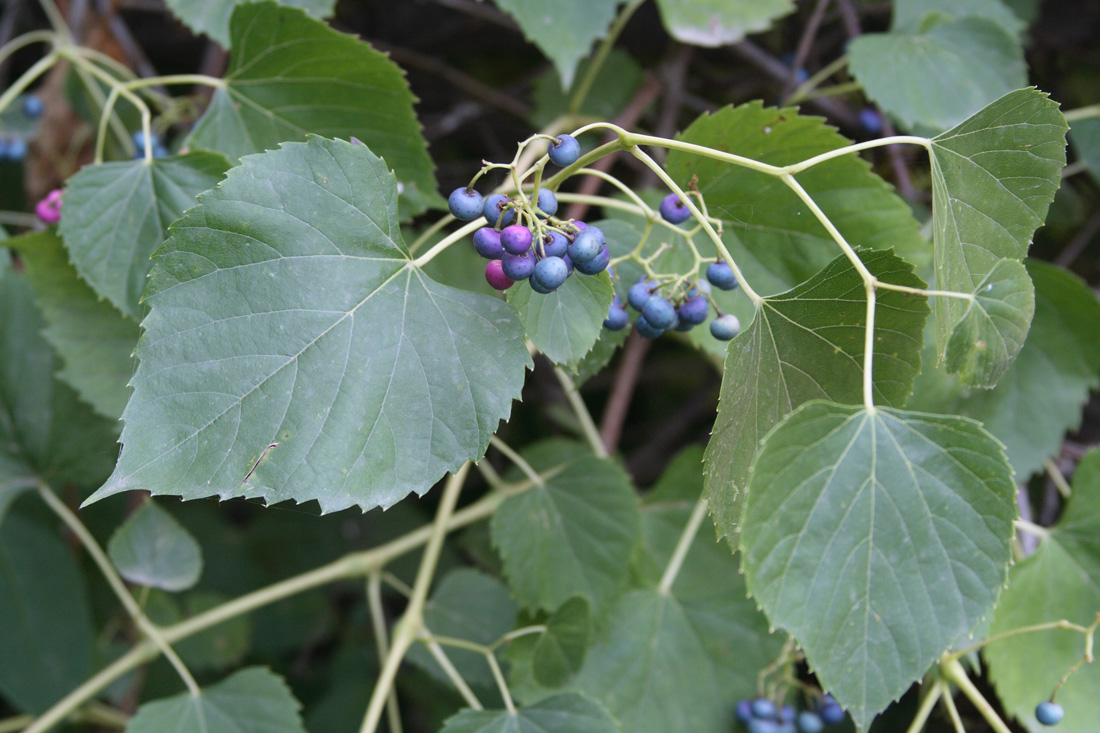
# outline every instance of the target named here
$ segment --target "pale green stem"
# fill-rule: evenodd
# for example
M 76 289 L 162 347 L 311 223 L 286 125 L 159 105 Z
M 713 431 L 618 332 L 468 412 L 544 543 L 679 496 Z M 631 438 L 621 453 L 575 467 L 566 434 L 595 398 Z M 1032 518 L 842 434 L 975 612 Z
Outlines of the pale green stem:
M 547 632 L 547 626 L 544 624 L 537 624 L 513 630 L 503 635 L 493 644 L 489 648 L 493 650 L 518 638 L 529 635 L 536 634 L 541 634 Z
M 877 289 L 889 290 L 928 297 L 946 297 L 972 301 L 976 298 L 974 295 L 969 293 L 954 291 L 948 291 L 929 289 L 925 289 L 884 282 L 874 277 L 874 284 Z
M 436 221 L 419 235 L 409 246 L 409 252 L 414 255 L 431 237 L 443 229 L 452 222 L 456 220 L 452 215 L 447 214 Z
M 941 662 L 941 667 L 947 680 L 955 683 L 993 729 L 997 733 L 1012 733 L 1008 727 L 981 693 L 970 680 L 965 670 L 956 659 L 948 659 Z
M 669 175 L 648 154 L 636 147 L 631 147 L 630 152 L 654 172 L 671 191 L 677 194 L 700 224 L 722 257 L 731 268 L 744 294 L 757 306 L 763 299 L 751 287 L 720 237 L 706 218 L 693 201 Z
M 1083 160 L 1078 160 L 1064 167 L 1061 172 L 1061 178 L 1064 180 L 1087 170 L 1088 168 L 1088 163 Z
M 811 100 L 826 97 L 842 95 L 861 90 L 863 85 L 857 81 L 851 81 L 827 87 L 822 87 L 811 91 L 802 96 L 801 100 Z
M 789 97 L 783 101 L 783 105 L 793 105 L 806 98 L 808 94 L 829 78 L 847 66 L 849 59 L 845 54 L 831 62 L 810 77 L 795 89 Z
M 944 691 L 942 682 L 937 679 L 923 699 L 912 722 L 905 733 L 920 733 L 928 719 L 936 703 Z
M 1033 535 L 1042 539 L 1047 538 L 1050 534 L 1049 530 L 1041 526 L 1026 520 L 1018 519 L 1013 522 L 1016 529 Z
M 141 631 L 171 663 L 193 697 L 200 695 L 200 688 L 185 665 L 162 635 L 161 629 L 148 620 L 128 590 L 109 559 L 96 540 L 79 519 L 53 492 L 46 484 L 40 483 L 38 487 L 39 493 L 46 504 L 66 525 L 76 536 L 95 563 L 126 611 Z
M 650 218 L 656 218 L 656 214 L 633 189 L 625 184 L 616 177 L 610 174 L 600 170 L 592 168 L 583 168 L 577 171 L 577 175 L 589 175 L 600 179 L 606 181 L 629 197 L 636 205 L 638 209 L 644 212 Z
M 708 504 L 705 498 L 699 498 L 683 530 L 657 588 L 662 595 L 668 595 L 684 562 L 703 520 L 707 515 Z
M 411 264 L 417 267 L 422 267 L 453 244 L 472 234 L 478 229 L 486 225 L 486 220 L 479 218 L 466 224 L 462 227 L 448 235 L 422 255 L 411 262 Z
M 0 224 L 22 227 L 32 228 L 38 225 L 38 219 L 32 214 L 22 212 L 6 211 L 0 211 Z
M 483 459 L 474 464 L 492 490 L 498 491 L 506 484 L 499 474 L 489 461 Z
M 1069 499 L 1072 493 L 1072 489 L 1055 462 L 1048 458 L 1044 463 L 1045 469 L 1058 490 L 1064 499 Z
M 129 724 L 130 717 L 121 711 L 107 705 L 93 701 L 83 710 L 87 721 L 116 728 L 123 729 Z
M 555 366 L 555 374 L 579 422 L 586 439 L 594 454 L 600 458 L 608 458 L 609 454 L 601 438 L 597 427 L 573 380 L 560 366 Z
M 618 15 L 608 30 L 607 35 L 601 44 L 570 100 L 568 110 L 570 114 L 578 114 L 585 101 L 592 85 L 617 39 L 631 17 L 644 0 L 632 0 Z
M 810 158 L 800 162 L 786 166 L 779 170 L 780 173 L 796 174 L 826 161 L 865 150 L 897 144 L 909 144 L 918 145 L 930 150 L 933 141 L 926 138 L 917 136 L 890 136 L 842 147 Z
M 384 664 L 389 650 L 388 637 L 381 594 L 381 573 L 374 572 L 369 575 L 367 586 L 367 595 L 372 625 L 375 636 L 378 655 L 380 664 Z M 387 718 L 390 730 L 394 733 L 402 733 L 403 729 L 398 701 L 395 688 L 391 688 L 387 701 Z
M 33 722 L 34 718 L 30 715 L 18 715 L 0 720 L 0 733 L 16 733 L 23 730 Z
M 508 687 L 494 653 L 490 650 L 486 650 L 485 657 L 489 665 L 502 697 L 508 713 L 513 715 L 517 712 Z
M 965 728 L 960 717 L 952 696 L 949 691 L 942 696 L 942 700 L 955 729 L 956 733 L 966 733 Z
M 1095 104 L 1089 106 L 1078 108 L 1064 112 L 1063 115 L 1066 121 L 1072 123 L 1072 122 L 1095 117 L 1100 117 L 1100 104 Z
M 422 634 L 420 641 L 425 644 L 430 653 L 443 670 L 445 674 L 462 696 L 468 707 L 478 710 L 483 710 L 483 705 L 446 654 L 438 640 L 430 636 L 430 631 L 422 625 Z
M 513 449 L 495 435 L 490 437 L 490 444 L 503 454 L 526 475 L 529 480 L 537 486 L 541 487 L 545 485 L 543 478 L 534 470 L 528 462 Z
M 1083 657 L 1067 670 L 1067 671 L 1057 683 L 1052 692 L 1050 699 L 1053 702 L 1058 692 L 1071 676 L 1077 672 L 1086 663 L 1091 664 L 1094 660 L 1094 638 L 1097 628 L 1100 627 L 1100 612 L 1097 612 L 1096 619 L 1091 626 L 1086 629 L 1084 651 Z
M 56 35 L 53 31 L 39 30 L 26 33 L 16 37 L 0 48 L 0 63 L 3 63 L 6 59 L 17 51 L 30 45 L 37 43 L 54 43 Z
M 61 57 L 56 49 L 40 59 L 28 69 L 0 95 L 0 113 L 4 110 L 40 76 L 50 69 Z
M 373 691 L 361 728 L 359 733 L 375 733 L 401 661 L 421 630 L 423 610 L 452 515 L 471 464 L 468 460 L 445 484 L 435 520 L 421 562 L 406 611 L 395 627 L 392 644 Z

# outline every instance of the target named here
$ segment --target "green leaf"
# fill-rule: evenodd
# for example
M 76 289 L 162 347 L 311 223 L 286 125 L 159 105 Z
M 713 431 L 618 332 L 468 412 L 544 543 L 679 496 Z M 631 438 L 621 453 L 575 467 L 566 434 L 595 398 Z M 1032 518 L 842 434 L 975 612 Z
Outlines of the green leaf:
M 6 701 L 22 712 L 36 714 L 44 712 L 70 690 L 82 683 L 90 671 L 94 633 L 83 578 L 66 542 L 58 535 L 17 514 L 7 518 L 0 530 L 0 627 L 0 693 Z
M 779 178 L 673 149 L 668 156 L 667 172 L 684 187 L 696 176 L 710 213 L 726 221 L 727 242 L 736 242 L 732 252 L 755 290 L 764 295 L 781 292 L 809 279 L 835 258 L 839 250 L 830 235 L 795 194 Z M 797 180 L 852 246 L 873 249 L 893 249 L 902 257 L 915 263 L 927 247 L 909 207 L 889 185 L 871 171 L 868 163 L 854 154 L 831 159 L 796 175 Z M 794 108 L 765 108 L 759 101 L 699 116 L 677 139 L 733 153 L 778 166 L 789 165 L 851 144 L 818 117 L 800 116 Z
M 252 617 L 245 613 L 175 643 L 174 647 L 187 666 L 193 670 L 221 670 L 238 665 L 249 651 L 253 630 Z M 172 595 L 158 590 L 149 593 L 146 611 L 150 619 L 161 626 L 173 625 L 227 602 L 231 599 L 221 593 L 199 590 L 180 595 Z M 271 615 L 264 619 L 270 623 Z M 311 617 L 316 620 L 317 613 Z
M 720 47 L 740 41 L 748 34 L 769 30 L 773 21 L 794 11 L 793 0 L 658 0 L 657 4 L 660 11 L 663 25 L 671 36 L 683 43 L 706 47 Z
M 121 525 L 112 536 L 108 545 L 108 554 L 122 576 L 131 583 L 173 591 L 184 590 L 193 586 L 199 579 L 202 568 L 201 548 L 192 536 L 172 516 L 150 499 Z
M 583 665 L 587 652 L 592 626 L 591 610 L 587 601 L 581 595 L 569 599 L 547 619 L 545 632 L 540 635 L 533 651 L 533 677 L 538 684 L 548 688 L 559 688 L 570 682 Z
M 59 229 L 76 269 L 98 294 L 132 319 L 140 319 L 143 311 L 139 304 L 150 267 L 150 257 L 164 239 L 169 225 L 195 204 L 198 194 L 216 185 L 230 164 L 222 155 L 206 152 L 194 152 L 179 156 L 108 163 L 86 166 L 69 180 L 64 197 L 64 212 Z
M 230 46 L 230 18 L 237 5 L 254 0 L 166 0 L 169 9 L 194 32 L 207 35 L 224 47 Z M 336 5 L 336 0 L 279 0 L 279 4 L 301 8 L 315 18 L 322 19 L 332 16 Z
M 863 87 L 866 94 L 885 111 L 908 127 L 923 125 L 939 130 L 955 125 L 1007 93 L 1027 85 L 1027 69 L 1020 41 L 997 22 L 986 18 L 970 16 L 946 21 L 923 31 L 864 34 L 849 44 L 849 71 Z
M 1032 259 L 1026 266 L 1035 285 L 1035 313 L 1032 327 L 1017 358 L 993 390 L 970 390 L 941 370 L 921 372 L 908 409 L 967 416 L 982 422 L 986 429 L 1006 445 L 1006 453 L 1018 478 L 1023 479 L 1042 469 L 1044 461 L 1059 451 L 1065 433 L 1077 429 L 1081 425 L 1082 411 L 1091 390 L 1100 387 L 1100 342 L 1095 337 L 1095 325 L 1100 322 L 1100 302 L 1083 281 L 1065 270 Z
M 937 289 L 977 294 L 1004 259 L 1023 260 L 1035 231 L 1041 225 L 1060 182 L 1060 172 L 1065 163 L 1065 121 L 1054 102 L 1036 89 L 1023 89 L 1006 95 L 965 122 L 933 139 L 930 148 L 931 170 L 933 186 L 933 225 Z M 937 334 L 942 357 L 949 351 L 953 331 L 971 311 L 971 302 L 954 298 L 941 298 L 936 307 Z M 1005 365 L 956 348 L 952 363 L 961 365 L 983 360 L 983 368 L 972 373 L 976 385 L 985 385 Z M 994 279 L 1002 279 L 1006 272 L 1002 269 Z
M 563 90 L 571 87 L 578 64 L 589 52 L 596 40 L 604 37 L 616 14 L 618 6 L 623 0 L 555 0 L 551 11 L 543 0 L 496 0 L 496 5 L 515 19 L 526 38 L 551 60 L 560 75 Z
M 944 356 L 946 370 L 959 374 L 961 382 L 978 387 L 993 387 L 1016 357 L 1024 343 L 1034 312 L 1034 287 L 1023 264 L 1015 259 L 1004 259 L 997 263 L 977 288 L 973 298 L 951 333 Z
M 403 183 L 416 185 L 421 194 L 436 192 L 434 169 L 413 108 L 414 99 L 401 70 L 388 57 L 352 36 L 336 32 L 298 9 L 278 6 L 270 2 L 241 3 L 234 11 L 231 23 L 233 53 L 224 86 L 215 92 L 208 110 L 198 122 L 188 140 L 189 145 L 221 151 L 231 159 L 277 147 L 282 141 L 301 141 L 309 134 L 346 139 L 355 136 L 383 158 Z
M 10 270 L 8 252 L 0 250 L 0 521 L 17 494 L 36 485 L 41 480 L 59 487 L 67 485 L 88 489 L 100 485 L 112 469 L 117 451 L 115 426 L 78 399 L 75 391 L 53 377 L 58 365 L 53 350 L 40 334 L 44 324 L 34 302 L 34 293 L 26 278 Z
M 487 646 L 496 642 L 515 625 L 518 609 L 504 585 L 495 578 L 470 568 L 460 568 L 450 572 L 441 580 L 425 606 L 423 619 L 425 627 L 435 636 L 461 639 Z M 470 650 L 443 646 L 445 653 L 464 679 L 472 685 L 491 686 L 495 684 L 492 672 L 484 655 Z M 419 644 L 410 649 L 408 660 L 449 684 L 449 678 L 423 645 Z
M 147 295 L 149 305 L 132 398 L 124 414 L 123 449 L 116 471 L 94 500 L 135 488 L 187 498 L 244 496 L 276 501 L 317 499 L 323 511 L 391 505 L 411 492 L 424 493 L 444 474 L 483 454 L 500 420 L 507 417 L 530 361 L 514 309 L 497 299 L 448 288 L 431 281 L 410 259 L 398 228 L 395 180 L 383 162 L 364 146 L 315 138 L 248 158 L 173 227 L 172 236 L 158 252 Z
M 1084 626 L 1092 625 L 1100 606 L 1100 451 L 1092 450 L 1079 465 L 1073 482 L 1073 493 L 1060 520 L 1034 554 L 1015 564 L 1009 575 L 1009 584 L 994 616 L 990 635 L 1003 633 L 1022 627 L 1065 619 Z M 1019 634 L 990 644 L 982 650 L 998 694 L 1006 709 L 1032 733 L 1049 730 L 1037 722 L 1033 715 L 1037 701 L 1048 698 L 1061 677 L 1084 656 L 1084 636 L 1065 629 Z M 1100 666 L 1086 663 L 1058 692 L 1057 701 L 1067 712 L 1058 730 L 1068 733 L 1088 733 L 1094 730 L 1100 707 L 1096 692 L 1100 687 Z
M 573 456 L 563 464 L 546 462 L 537 454 L 526 456 L 536 470 L 544 473 L 544 483 L 504 500 L 491 520 L 492 541 L 502 556 L 504 573 L 517 600 L 527 608 L 557 609 L 572 595 L 581 595 L 590 602 L 597 615 L 604 613 L 608 604 L 621 590 L 626 580 L 629 559 L 637 543 L 639 528 L 638 502 L 628 476 L 615 462 L 590 455 L 583 446 L 575 445 Z
M 628 103 L 645 79 L 644 72 L 637 62 L 626 52 L 617 48 L 612 48 L 602 63 L 578 114 L 599 119 L 613 119 Z M 531 93 L 532 107 L 529 120 L 533 128 L 540 129 L 550 126 L 569 105 L 570 101 L 567 91 L 563 89 L 559 76 L 553 68 L 548 70 L 533 80 Z M 574 85 L 584 76 L 593 60 L 585 59 L 578 64 Z M 586 141 L 582 137 L 580 141 L 583 147 Z
M 132 355 L 140 333 L 138 325 L 96 294 L 70 264 L 61 240 L 51 229 L 8 240 L 6 244 L 19 252 L 27 279 L 34 288 L 47 326 L 42 333 L 65 363 L 57 373 L 58 378 L 73 388 L 103 416 L 118 420 L 129 397 L 128 382 L 136 365 Z
M 863 361 L 866 337 L 866 296 L 862 280 L 846 257 L 840 256 L 808 282 L 786 293 L 763 300 L 753 321 L 728 347 L 718 412 L 706 455 L 706 493 L 719 535 L 735 539 L 739 530 L 744 494 L 752 460 L 764 435 L 800 404 L 816 398 L 855 405 L 863 400 Z M 928 309 L 925 297 L 879 289 L 876 297 L 874 381 L 875 403 L 896 406 L 904 405 L 920 367 L 920 354 Z M 872 274 L 885 282 L 921 288 L 924 284 L 906 263 L 888 252 L 863 252 L 861 258 Z
M 620 726 L 599 704 L 578 693 L 562 693 L 511 713 L 504 710 L 464 710 L 447 720 L 440 733 L 620 733 Z
M 193 697 L 187 692 L 168 698 L 143 704 L 126 726 L 126 733 L 164 733 L 168 731 L 201 731 L 205 733 L 305 733 L 299 713 L 300 706 L 283 679 L 266 668 L 250 667 L 237 672 L 214 685 L 203 689 L 199 696 Z
M 546 295 L 535 293 L 527 283 L 519 283 L 507 292 L 508 301 L 517 309 L 528 336 L 539 350 L 555 363 L 575 367 L 588 353 L 599 338 L 614 294 L 610 279 L 604 272 L 592 277 L 575 273 L 558 289 Z
M 1069 134 L 1069 138 L 1074 147 L 1078 160 L 1083 161 L 1089 174 L 1095 181 L 1100 182 L 1100 118 L 1093 117 L 1073 121 Z
M 950 20 L 966 17 L 984 18 L 997 24 L 1012 36 L 1019 36 L 1027 26 L 1002 0 L 967 0 L 961 3 L 956 0 L 895 0 L 891 30 L 914 33 L 918 33 L 921 29 L 922 24 L 929 15 L 935 15 Z
M 963 418 L 812 402 L 793 413 L 766 437 L 750 473 L 741 535 L 746 583 L 772 623 L 793 635 L 824 688 L 833 693 L 861 729 L 923 675 L 941 653 L 970 631 L 991 608 L 1006 578 L 1016 509 L 1016 487 L 1001 445 L 973 421 Z

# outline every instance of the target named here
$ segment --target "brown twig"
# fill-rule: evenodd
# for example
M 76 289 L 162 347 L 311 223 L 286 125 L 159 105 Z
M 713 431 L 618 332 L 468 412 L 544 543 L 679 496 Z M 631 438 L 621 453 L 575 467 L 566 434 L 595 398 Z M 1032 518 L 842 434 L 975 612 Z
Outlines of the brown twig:
M 788 78 L 781 97 L 786 98 L 793 92 L 798 83 L 797 71 L 804 67 L 821 25 L 829 0 L 818 0 L 799 40 L 788 74 Z
M 1064 267 L 1069 267 L 1100 232 L 1100 209 L 1097 209 L 1054 260 L 1055 264 Z
M 600 436 L 609 453 L 613 453 L 617 449 L 635 388 L 638 382 L 643 362 L 652 342 L 642 337 L 636 332 L 632 332 L 628 338 L 623 349 L 619 367 L 614 378 L 610 395 L 602 416 L 600 427 Z

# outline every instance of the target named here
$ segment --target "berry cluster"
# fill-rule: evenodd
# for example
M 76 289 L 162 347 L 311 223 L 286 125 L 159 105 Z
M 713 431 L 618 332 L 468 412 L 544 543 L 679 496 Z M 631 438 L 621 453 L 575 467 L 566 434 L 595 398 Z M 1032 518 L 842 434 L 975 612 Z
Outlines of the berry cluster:
M 822 733 L 827 725 L 837 725 L 844 721 L 845 715 L 843 710 L 830 695 L 826 695 L 818 711 L 806 710 L 798 712 L 788 704 L 779 709 L 771 699 L 741 700 L 736 707 L 736 717 L 745 726 L 749 733 Z

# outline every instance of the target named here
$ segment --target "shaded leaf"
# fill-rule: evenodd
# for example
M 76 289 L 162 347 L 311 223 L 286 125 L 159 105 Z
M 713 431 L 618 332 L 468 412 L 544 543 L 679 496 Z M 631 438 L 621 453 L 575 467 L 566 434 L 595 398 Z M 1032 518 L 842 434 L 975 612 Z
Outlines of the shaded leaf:
M 1021 260 L 1025 256 L 1035 229 L 1041 225 L 1061 179 L 1059 173 L 1065 162 L 1065 122 L 1055 103 L 1033 88 L 1009 93 L 961 124 L 931 140 L 930 154 L 933 189 L 933 225 L 937 289 L 975 294 L 1003 259 Z M 951 334 L 969 311 L 969 301 L 944 297 L 936 304 L 936 321 L 941 357 L 948 351 Z M 961 365 L 974 358 L 956 350 L 953 362 Z M 974 374 L 982 379 L 994 365 Z
M 268 502 L 318 500 L 323 511 L 391 505 L 411 492 L 425 493 L 443 474 L 480 455 L 519 392 L 530 360 L 514 310 L 499 300 L 442 286 L 429 279 L 410 259 L 398 229 L 394 175 L 364 146 L 315 138 L 247 159 L 172 228 L 172 236 L 158 252 L 147 295 L 150 307 L 122 435 L 123 451 L 114 474 L 94 499 L 136 488 L 193 498 L 215 495 L 261 497 Z
M 599 119 L 613 119 L 628 103 L 644 80 L 644 72 L 635 60 L 626 52 L 617 48 L 612 48 L 602 63 L 578 114 Z M 529 119 L 533 128 L 539 129 L 546 128 L 558 118 L 562 110 L 569 107 L 570 100 L 568 95 L 573 89 L 564 90 L 558 74 L 551 68 L 533 80 L 531 98 L 533 107 Z M 578 64 L 573 86 L 588 70 L 591 59 L 584 59 Z M 579 140 L 583 146 L 586 142 L 583 137 Z
M 193 697 L 186 692 L 176 696 L 143 704 L 127 725 L 125 733 L 163 733 L 167 731 L 192 731 L 206 733 L 305 733 L 299 713 L 300 706 L 283 679 L 266 668 L 250 667 L 237 672 L 214 685 L 204 688 L 199 696 Z
M 942 652 L 973 628 L 991 608 L 1006 579 L 1017 491 L 1001 445 L 973 421 L 963 418 L 812 402 L 798 409 L 766 436 L 750 473 L 741 536 L 747 585 L 773 624 L 792 633 L 824 688 L 838 699 L 861 730 L 924 673 Z
M 70 264 L 61 240 L 49 229 L 6 241 L 8 245 L 20 253 L 27 279 L 33 286 L 47 326 L 42 333 L 65 363 L 57 373 L 57 377 L 76 390 L 81 397 L 105 417 L 116 419 L 121 415 L 130 394 L 127 384 L 136 365 L 132 355 L 140 333 L 137 322 L 125 316 L 108 302 L 99 297 Z
M 763 436 L 795 408 L 808 400 L 821 399 L 850 404 L 863 402 L 863 359 L 866 340 L 866 296 L 862 279 L 846 257 L 840 256 L 808 282 L 786 293 L 763 300 L 754 321 L 730 344 L 724 370 L 718 413 L 706 455 L 706 495 L 720 536 L 737 537 L 750 465 Z M 905 403 L 920 367 L 920 354 L 928 309 L 925 297 L 879 289 L 876 296 L 874 381 L 875 403 L 898 407 Z M 921 288 L 924 284 L 901 259 L 887 252 L 862 252 L 863 263 L 881 281 Z
M 574 272 L 556 291 L 544 295 L 534 292 L 527 283 L 519 283 L 508 290 L 507 299 L 517 310 L 528 336 L 539 350 L 553 362 L 574 367 L 587 355 L 601 335 L 613 294 L 610 278 L 604 273 L 591 277 Z
M 136 584 L 172 591 L 186 590 L 199 580 L 202 568 L 201 548 L 195 540 L 172 516 L 150 499 L 128 518 L 113 534 L 107 548 L 111 560 L 125 579 Z
M 76 269 L 95 291 L 130 318 L 139 319 L 143 314 L 139 303 L 151 265 L 150 257 L 166 236 L 168 226 L 194 205 L 198 194 L 215 186 L 230 164 L 222 155 L 208 152 L 193 152 L 182 156 L 105 163 L 87 166 L 69 179 L 64 196 L 64 212 L 59 229 Z
M 546 630 L 539 637 L 533 651 L 533 676 L 537 683 L 548 688 L 558 688 L 568 683 L 579 671 L 585 659 L 592 629 L 591 609 L 588 603 L 581 595 L 569 599 L 548 618 L 545 624 Z
M 866 33 L 849 43 L 850 73 L 859 81 L 868 97 L 907 127 L 923 125 L 939 130 L 955 125 L 1005 94 L 1027 84 L 1027 69 L 1020 41 L 998 22 L 984 17 L 968 16 L 936 24 L 927 30 L 915 29 L 906 32 Z
M 17 514 L 6 519 L 0 529 L 0 615 L 0 692 L 6 701 L 24 713 L 37 714 L 44 712 L 69 691 L 82 683 L 90 672 L 94 635 L 84 580 L 69 548 L 60 536 Z
M 718 47 L 734 43 L 742 39 L 744 35 L 769 30 L 773 21 L 790 13 L 794 8 L 793 0 L 657 0 L 663 24 L 671 36 L 684 43 L 706 47 Z
M 188 637 L 174 644 L 175 649 L 188 667 L 194 670 L 221 670 L 239 664 L 249 651 L 253 627 L 251 615 L 243 614 Z M 173 595 L 160 591 L 153 591 L 148 597 L 147 614 L 151 620 L 162 626 L 171 625 L 209 610 L 230 600 L 224 594 L 201 590 L 196 590 L 180 595 Z M 271 621 L 270 615 L 263 620 Z
M 234 160 L 246 154 L 272 149 L 283 141 L 301 141 L 309 134 L 348 139 L 354 135 L 385 160 L 401 182 L 415 184 L 422 195 L 436 192 L 434 169 L 413 108 L 414 99 L 401 70 L 388 57 L 352 36 L 339 33 L 297 9 L 278 6 L 268 1 L 237 5 L 231 20 L 231 63 L 224 77 L 225 86 L 215 91 L 210 106 L 188 137 L 189 145 L 221 151 Z
M 1100 607 L 1100 451 L 1092 450 L 1079 465 L 1073 481 L 1073 493 L 1060 520 L 1033 555 L 1015 564 L 1010 572 L 1008 586 L 994 616 L 990 634 L 999 634 L 1021 627 L 1063 620 L 1086 626 L 1093 624 Z M 1050 630 L 1015 635 L 984 647 L 983 654 L 989 666 L 990 677 L 1004 706 L 1032 733 L 1048 730 L 1033 717 L 1038 700 L 1047 699 L 1062 676 L 1084 656 L 1084 637 L 1079 633 L 1066 630 Z M 1057 700 L 1067 714 L 1058 729 L 1071 733 L 1085 733 L 1093 731 L 1100 707 L 1096 692 L 1100 687 L 1100 666 L 1087 663 L 1058 691 Z
M 895 0 L 891 29 L 896 31 L 919 32 L 923 22 L 931 14 L 949 19 L 968 17 L 985 18 L 996 23 L 1012 36 L 1018 36 L 1027 26 L 1002 0 L 967 0 L 963 3 L 956 0 Z
M 504 710 L 464 710 L 447 720 L 440 733 L 619 733 L 620 726 L 599 704 L 578 693 L 563 693 L 510 713 Z
M 1069 136 L 1078 160 L 1083 161 L 1089 174 L 1095 181 L 1100 182 L 1100 118 L 1093 117 L 1073 121 Z
M 228 47 L 230 43 L 230 18 L 236 6 L 253 0 L 165 0 L 168 8 L 194 32 L 207 35 L 224 47 Z M 301 8 L 315 18 L 323 19 L 332 16 L 337 0 L 279 0 L 280 4 Z

